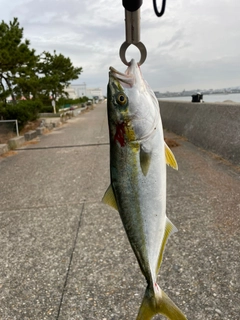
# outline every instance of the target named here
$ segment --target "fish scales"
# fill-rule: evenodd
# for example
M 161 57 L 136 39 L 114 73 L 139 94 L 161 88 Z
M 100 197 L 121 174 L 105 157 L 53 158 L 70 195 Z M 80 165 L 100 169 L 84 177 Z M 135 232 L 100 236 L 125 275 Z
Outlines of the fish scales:
M 133 59 L 124 75 L 113 68 L 110 68 L 108 90 L 108 115 L 110 146 L 110 171 L 111 183 L 104 196 L 103 201 L 118 210 L 129 241 L 137 259 L 141 270 L 148 283 L 145 294 L 136 320 L 150 320 L 155 314 L 160 313 L 172 320 L 182 320 L 187 319 L 182 313 L 160 288 L 157 284 L 157 276 L 161 263 L 164 249 L 168 236 L 177 230 L 166 216 L 166 163 L 177 169 L 176 160 L 164 141 L 161 119 L 157 100 L 153 92 L 142 77 L 140 69 Z

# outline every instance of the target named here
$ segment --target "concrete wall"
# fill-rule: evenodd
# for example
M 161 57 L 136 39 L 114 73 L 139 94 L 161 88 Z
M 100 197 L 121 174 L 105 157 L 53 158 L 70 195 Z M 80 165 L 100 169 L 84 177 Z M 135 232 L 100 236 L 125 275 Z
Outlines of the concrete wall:
M 185 137 L 195 145 L 211 151 L 232 162 L 240 166 L 240 104 L 230 103 L 198 103 L 170 101 L 159 100 L 160 110 L 164 128 L 177 134 Z

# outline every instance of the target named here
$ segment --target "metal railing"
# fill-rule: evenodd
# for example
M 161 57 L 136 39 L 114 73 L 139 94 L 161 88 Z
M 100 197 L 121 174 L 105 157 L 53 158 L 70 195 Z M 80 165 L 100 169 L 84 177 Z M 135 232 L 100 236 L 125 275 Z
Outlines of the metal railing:
M 16 131 L 18 137 L 19 135 L 18 122 L 18 120 L 0 120 L 0 122 L 15 122 L 16 126 Z

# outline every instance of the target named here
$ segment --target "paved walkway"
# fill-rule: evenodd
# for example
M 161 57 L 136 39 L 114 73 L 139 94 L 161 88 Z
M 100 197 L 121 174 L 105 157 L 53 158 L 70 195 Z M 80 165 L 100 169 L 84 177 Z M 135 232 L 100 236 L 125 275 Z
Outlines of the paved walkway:
M 0 160 L 0 320 L 46 319 L 67 320 L 135 320 L 145 288 L 145 282 L 128 243 L 117 212 L 101 203 L 102 196 L 109 183 L 109 155 L 106 105 L 98 105 L 95 109 L 69 121 L 68 124 L 41 138 L 40 142 L 20 151 L 14 156 Z M 173 150 L 179 165 L 179 172 L 168 169 L 168 194 L 167 211 L 169 217 L 179 229 L 178 233 L 173 235 L 169 241 L 165 253 L 159 279 L 160 285 L 186 314 L 189 320 L 211 320 L 216 319 L 239 320 L 240 275 L 239 266 L 240 238 L 240 173 L 237 168 L 197 148 L 173 134 L 166 134 L 181 144 Z M 158 315 L 155 319 L 164 319 Z

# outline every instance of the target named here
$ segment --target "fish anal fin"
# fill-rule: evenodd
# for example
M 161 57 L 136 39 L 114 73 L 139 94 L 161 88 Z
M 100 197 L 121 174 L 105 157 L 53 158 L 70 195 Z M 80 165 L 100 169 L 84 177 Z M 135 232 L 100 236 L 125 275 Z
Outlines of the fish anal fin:
M 112 207 L 117 210 L 118 210 L 118 208 L 114 193 L 111 184 L 106 191 L 102 199 L 102 202 Z
M 163 290 L 158 287 L 158 284 L 157 286 L 158 290 L 153 290 L 152 288 L 148 287 L 147 288 L 141 305 L 139 311 L 138 315 L 136 320 L 149 320 L 153 318 L 156 314 L 161 314 L 172 320 L 187 320 L 186 316 L 181 311 L 167 295 Z
M 140 149 L 140 164 L 143 175 L 146 176 L 148 172 L 151 160 L 151 152 L 148 152 L 144 151 L 142 147 Z
M 178 165 L 174 155 L 171 150 L 166 143 L 165 141 L 165 154 L 166 164 L 171 166 L 173 169 L 178 170 Z
M 157 274 L 160 268 L 162 260 L 165 247 L 168 239 L 170 235 L 178 231 L 177 229 L 170 220 L 166 217 L 166 221 L 165 230 L 162 242 L 162 245 L 160 249 L 158 260 L 158 262 L 156 270 L 156 274 Z

